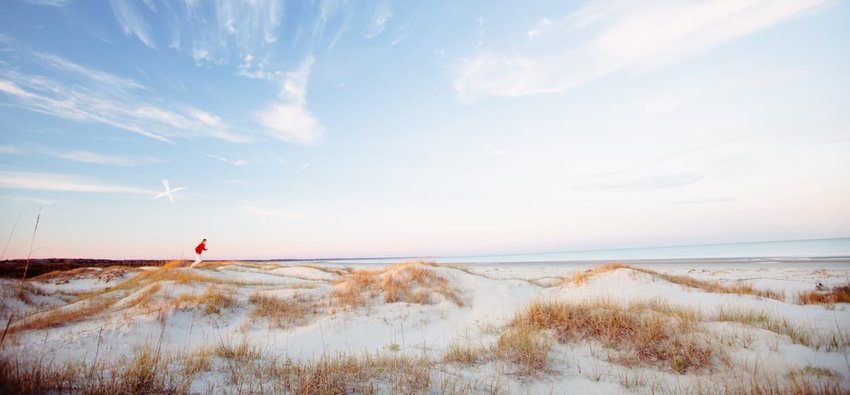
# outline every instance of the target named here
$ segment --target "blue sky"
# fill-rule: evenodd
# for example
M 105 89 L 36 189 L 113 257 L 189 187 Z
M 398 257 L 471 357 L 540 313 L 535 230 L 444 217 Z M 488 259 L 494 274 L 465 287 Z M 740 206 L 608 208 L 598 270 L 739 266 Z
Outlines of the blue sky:
M 11 0 L 0 3 L 0 225 L 9 242 L 4 258 L 26 257 L 38 207 L 43 213 L 31 255 L 38 257 L 188 258 L 199 239 L 208 237 L 208 259 L 353 256 L 485 254 L 850 236 L 850 4 L 845 1 L 803 0 L 697 1 L 471 1 L 467 2 L 239 1 L 135 1 Z M 174 193 L 174 201 L 152 198 L 163 190 L 161 179 L 186 189 Z

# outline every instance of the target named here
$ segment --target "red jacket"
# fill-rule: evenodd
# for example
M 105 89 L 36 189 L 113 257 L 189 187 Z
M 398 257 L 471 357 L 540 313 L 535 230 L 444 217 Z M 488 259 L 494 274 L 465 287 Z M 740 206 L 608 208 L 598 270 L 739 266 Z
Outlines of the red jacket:
M 195 251 L 197 254 L 201 254 L 202 252 L 207 250 L 205 247 L 205 242 L 201 242 L 198 246 L 195 247 Z

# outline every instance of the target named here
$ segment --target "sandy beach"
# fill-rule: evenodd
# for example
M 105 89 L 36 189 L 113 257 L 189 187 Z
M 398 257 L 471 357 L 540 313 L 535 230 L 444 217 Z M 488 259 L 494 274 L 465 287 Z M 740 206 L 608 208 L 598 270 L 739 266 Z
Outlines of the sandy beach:
M 843 393 L 850 390 L 850 309 L 845 299 L 850 277 L 850 260 L 844 258 L 746 261 L 730 259 L 572 263 L 568 262 L 452 265 L 425 261 L 355 265 L 278 262 L 210 262 L 192 270 L 181 260 L 158 267 L 93 267 L 45 274 L 27 281 L 3 279 L 2 322 L 14 314 L 2 348 L 3 378 L 8 388 L 35 391 L 106 391 L 142 388 L 183 393 L 807 393 Z

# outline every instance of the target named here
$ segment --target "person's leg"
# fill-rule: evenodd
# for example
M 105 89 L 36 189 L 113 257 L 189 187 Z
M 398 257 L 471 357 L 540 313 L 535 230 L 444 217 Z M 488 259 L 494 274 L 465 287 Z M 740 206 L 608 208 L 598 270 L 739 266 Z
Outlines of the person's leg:
M 196 259 L 190 266 L 190 267 L 194 267 L 200 263 L 201 263 L 201 255 L 196 253 Z

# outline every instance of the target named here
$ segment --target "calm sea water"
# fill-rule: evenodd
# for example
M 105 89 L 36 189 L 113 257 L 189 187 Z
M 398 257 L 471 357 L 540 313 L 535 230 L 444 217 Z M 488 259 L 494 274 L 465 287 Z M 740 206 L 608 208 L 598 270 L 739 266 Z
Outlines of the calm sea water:
M 620 260 L 624 261 L 637 260 L 702 259 L 742 258 L 747 259 L 799 259 L 833 257 L 850 257 L 850 237 L 830 239 L 781 241 L 661 247 L 573 251 L 545 253 L 442 257 L 426 257 L 441 263 L 496 263 L 519 262 L 578 262 Z M 387 263 L 398 262 L 401 258 L 373 258 L 369 259 L 347 259 L 331 260 L 328 262 L 353 263 Z

